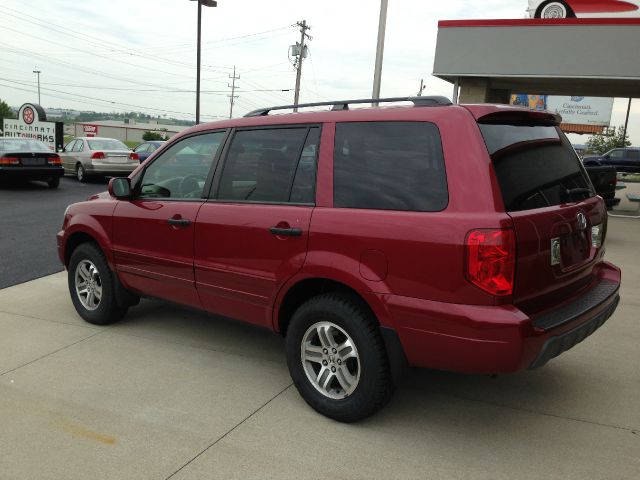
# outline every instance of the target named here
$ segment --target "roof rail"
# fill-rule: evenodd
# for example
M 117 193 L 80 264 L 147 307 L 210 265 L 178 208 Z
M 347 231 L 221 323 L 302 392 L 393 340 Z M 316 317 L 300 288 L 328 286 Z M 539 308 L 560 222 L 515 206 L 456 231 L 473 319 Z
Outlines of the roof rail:
M 348 110 L 350 104 L 359 104 L 372 103 L 370 104 L 408 101 L 413 102 L 414 106 L 418 107 L 425 106 L 447 106 L 453 104 L 448 98 L 441 96 L 416 96 L 414 97 L 396 97 L 376 99 L 365 99 L 347 100 L 323 102 L 310 103 L 294 105 L 285 105 L 259 109 L 246 113 L 245 117 L 265 116 L 274 110 L 280 110 L 321 106 L 332 106 L 332 110 Z

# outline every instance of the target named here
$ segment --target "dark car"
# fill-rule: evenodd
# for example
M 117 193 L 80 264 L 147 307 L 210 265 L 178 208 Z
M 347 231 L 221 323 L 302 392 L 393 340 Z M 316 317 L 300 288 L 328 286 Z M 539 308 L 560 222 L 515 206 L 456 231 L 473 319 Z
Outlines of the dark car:
M 270 111 L 292 107 L 263 108 L 245 117 L 198 125 L 181 132 L 127 178 L 113 178 L 108 191 L 69 207 L 57 236 L 59 256 L 68 272 L 69 293 L 76 311 L 89 323 L 105 325 L 119 320 L 141 297 L 155 297 L 268 328 L 285 336 L 288 368 L 300 395 L 320 413 L 341 421 L 355 421 L 375 412 L 389 400 L 404 365 L 470 373 L 512 372 L 541 366 L 591 335 L 612 315 L 619 301 L 620 269 L 604 260 L 607 213 L 564 133 L 557 115 L 501 105 L 454 105 L 443 97 L 413 97 L 413 107 L 349 108 L 349 104 L 393 101 L 372 99 L 299 105 L 303 108 L 330 105 L 332 110 L 270 115 Z
M 36 140 L 24 138 L 0 138 L 0 180 L 33 180 L 46 182 L 50 188 L 57 188 L 64 173 L 60 156 L 54 152 L 43 142 Z
M 608 209 L 612 208 L 620 203 L 620 198 L 616 198 L 617 174 L 616 167 L 610 166 L 600 165 L 594 162 L 586 162 L 584 166 L 597 194 L 603 198 Z
M 167 141 L 148 141 L 141 144 L 134 148 L 134 152 L 138 154 L 139 159 L 141 164 L 145 160 L 154 152 Z
M 583 158 L 584 166 L 593 165 L 611 166 L 615 167 L 618 172 L 635 173 L 640 173 L 640 148 L 615 148 L 600 156 L 587 156 Z

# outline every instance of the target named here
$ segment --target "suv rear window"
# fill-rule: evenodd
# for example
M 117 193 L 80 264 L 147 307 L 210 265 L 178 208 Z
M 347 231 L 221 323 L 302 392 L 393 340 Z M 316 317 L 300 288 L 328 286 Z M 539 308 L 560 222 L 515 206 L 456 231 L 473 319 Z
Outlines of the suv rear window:
M 439 131 L 434 124 L 426 122 L 352 122 L 337 124 L 334 151 L 334 207 L 412 211 L 439 211 L 444 209 L 448 202 L 445 168 Z
M 542 126 L 491 124 L 479 124 L 480 128 L 493 163 L 502 195 L 506 211 L 519 211 L 545 207 L 583 200 L 595 195 L 590 182 L 574 150 L 564 134 L 556 126 Z

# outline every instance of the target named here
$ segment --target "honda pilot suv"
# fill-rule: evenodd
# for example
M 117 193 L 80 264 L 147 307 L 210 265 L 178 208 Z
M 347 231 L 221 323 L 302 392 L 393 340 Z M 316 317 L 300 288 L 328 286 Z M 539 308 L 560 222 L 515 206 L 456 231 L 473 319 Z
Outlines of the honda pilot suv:
M 404 98 L 414 106 L 395 105 L 383 108 L 349 108 L 365 100 L 308 104 L 299 107 L 333 106 L 330 111 L 271 114 L 280 107 L 254 111 L 243 118 L 198 125 L 167 142 L 128 177 L 111 179 L 108 191 L 68 207 L 57 239 L 60 258 L 67 269 L 70 295 L 78 314 L 92 324 L 105 325 L 118 320 L 142 297 L 155 297 L 268 328 L 286 337 L 286 357 L 291 376 L 302 397 L 318 412 L 340 421 L 357 421 L 386 404 L 405 365 L 471 373 L 499 373 L 539 367 L 592 334 L 612 315 L 619 301 L 620 269 L 603 260 L 608 216 L 602 199 L 597 196 L 573 148 L 559 128 L 560 117 L 549 113 L 495 105 L 454 105 L 442 97 Z

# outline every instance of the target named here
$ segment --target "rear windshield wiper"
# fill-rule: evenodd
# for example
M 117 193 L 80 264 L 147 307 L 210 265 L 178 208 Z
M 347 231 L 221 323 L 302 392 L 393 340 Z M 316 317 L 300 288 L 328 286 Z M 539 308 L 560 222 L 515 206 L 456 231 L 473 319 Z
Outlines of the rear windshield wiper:
M 582 194 L 591 195 L 592 192 L 591 189 L 582 187 L 578 187 L 578 188 L 567 189 L 567 193 L 572 197 L 576 195 Z

